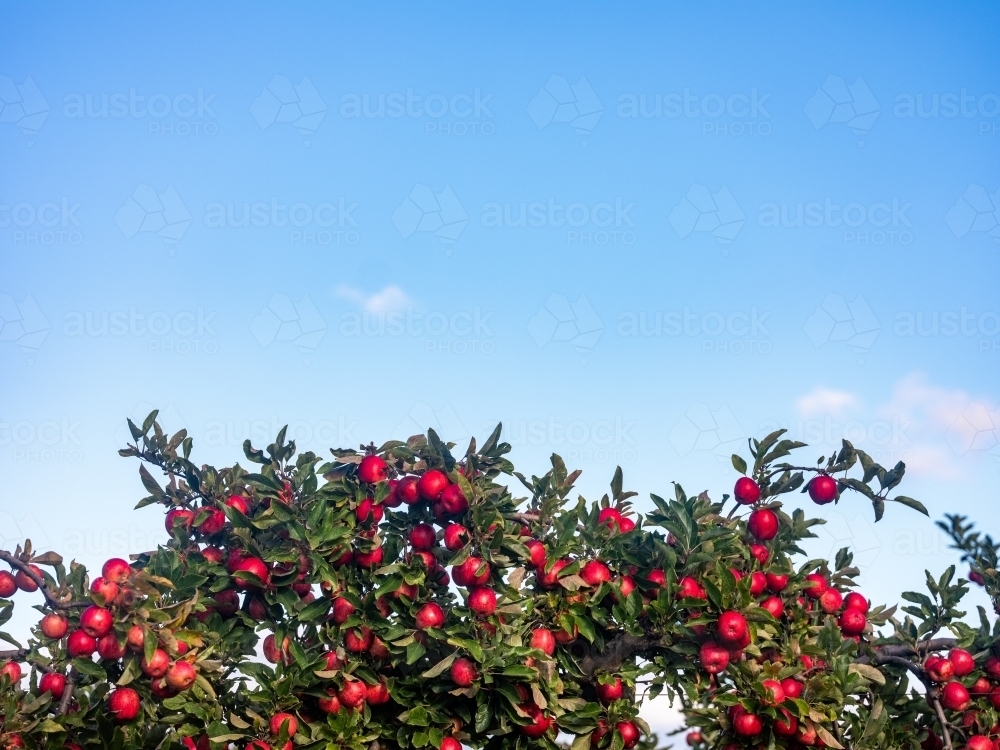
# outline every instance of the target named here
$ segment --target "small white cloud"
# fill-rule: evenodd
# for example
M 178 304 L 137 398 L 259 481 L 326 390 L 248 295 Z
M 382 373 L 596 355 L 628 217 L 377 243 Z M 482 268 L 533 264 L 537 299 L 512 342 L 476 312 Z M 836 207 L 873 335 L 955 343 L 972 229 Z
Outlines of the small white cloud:
M 846 411 L 858 407 L 858 399 L 854 394 L 844 391 L 839 391 L 822 386 L 818 386 L 810 392 L 799 398 L 796 402 L 796 407 L 800 416 L 807 418 L 823 415 L 830 415 L 834 417 L 842 417 Z
M 351 302 L 369 313 L 383 313 L 402 310 L 414 303 L 401 287 L 393 284 L 388 285 L 374 294 L 368 295 L 356 288 L 341 284 L 337 286 L 334 292 L 335 296 Z

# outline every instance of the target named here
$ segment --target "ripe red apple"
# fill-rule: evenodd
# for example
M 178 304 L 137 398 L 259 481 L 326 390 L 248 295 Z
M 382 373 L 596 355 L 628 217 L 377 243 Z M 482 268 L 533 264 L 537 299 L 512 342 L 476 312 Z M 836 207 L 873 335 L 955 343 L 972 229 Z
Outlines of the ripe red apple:
M 272 735 L 279 735 L 283 725 L 289 738 L 296 734 L 298 726 L 297 718 L 290 713 L 284 712 L 280 712 L 274 714 L 270 719 L 269 724 L 269 728 Z
M 635 527 L 635 523 L 632 519 L 627 517 L 623 515 L 619 523 L 619 527 L 620 533 L 624 534 L 632 531 Z
M 240 495 L 231 495 L 225 502 L 226 506 L 246 516 L 250 516 L 250 506 L 248 500 L 244 497 Z
M 371 569 L 379 567 L 382 563 L 384 552 L 380 546 L 368 552 L 358 552 L 355 557 L 358 567 Z
M 466 511 L 469 506 L 468 499 L 466 498 L 459 485 L 453 484 L 446 487 L 440 495 L 440 503 L 446 513 L 450 515 L 457 515 Z
M 400 480 L 396 487 L 395 494 L 402 502 L 411 505 L 417 503 L 421 498 L 419 490 L 419 478 L 415 476 L 409 476 Z
M 800 698 L 803 692 L 803 683 L 790 677 L 780 681 L 781 685 L 786 697 L 793 698 Z
M 751 581 L 750 590 L 751 595 L 755 597 L 759 596 L 766 590 L 767 586 L 766 576 L 761 571 L 754 571 L 750 577 Z
M 846 609 L 840 616 L 839 623 L 842 633 L 849 636 L 857 636 L 863 633 L 867 625 L 867 619 L 865 614 L 859 610 L 853 609 Z
M 452 568 L 452 577 L 456 584 L 463 586 L 483 586 L 489 581 L 491 572 L 490 565 L 481 558 L 473 556 L 471 556 L 462 563 Z
M 140 709 L 140 699 L 139 695 L 135 690 L 125 687 L 115 689 L 108 697 L 108 707 L 109 713 L 113 715 L 117 721 L 122 722 L 130 721 L 134 719 L 138 716 Z
M 342 624 L 353 615 L 356 610 L 355 606 L 347 599 L 343 597 L 337 597 L 333 602 L 331 620 L 338 625 Z
M 537 540 L 530 540 L 524 544 L 529 549 L 529 559 L 527 565 L 528 569 L 540 570 L 544 569 L 547 559 L 547 551 L 545 545 L 541 542 Z
M 691 577 L 685 575 L 678 583 L 677 598 L 690 598 L 703 600 L 707 599 L 707 594 L 705 590 L 698 581 Z
M 367 695 L 367 687 L 362 681 L 351 678 L 345 678 L 343 687 L 339 690 L 338 695 L 339 699 L 342 704 L 351 708 L 356 708 L 362 705 L 366 701 Z
M 971 673 L 975 668 L 974 658 L 970 652 L 964 649 L 958 648 L 954 648 L 949 653 L 947 658 L 952 664 L 955 677 L 964 677 Z
M 719 618 L 716 628 L 716 634 L 719 640 L 728 645 L 741 643 L 749 633 L 747 621 L 743 615 L 734 611 L 730 610 L 722 613 Z
M 470 591 L 468 599 L 468 606 L 477 616 L 487 616 L 491 615 L 495 612 L 497 603 L 497 596 L 493 589 L 486 587 L 476 587 Z
M 83 631 L 92 637 L 99 638 L 108 634 L 113 626 L 114 619 L 112 614 L 109 610 L 95 605 L 91 605 L 84 610 L 80 617 L 80 626 Z
M 256 589 L 261 584 L 244 574 L 250 574 L 260 580 L 264 585 L 268 585 L 270 581 L 270 572 L 267 565 L 260 558 L 252 556 L 242 557 L 237 563 L 233 572 L 233 577 L 239 589 L 244 590 Z
M 777 536 L 779 529 L 779 521 L 777 515 L 771 510 L 766 508 L 762 508 L 752 512 L 748 521 L 748 530 L 753 537 L 760 541 L 769 541 Z
M 133 625 L 129 630 L 127 634 L 127 645 L 130 650 L 134 652 L 143 652 L 145 636 L 145 632 L 140 625 Z
M 599 512 L 598 519 L 598 524 L 609 527 L 614 532 L 619 532 L 621 521 L 623 517 L 620 511 L 615 508 L 604 508 Z
M 953 711 L 963 711 L 970 705 L 971 699 L 968 691 L 963 684 L 957 681 L 949 681 L 940 689 L 940 699 L 943 706 L 947 709 Z
M 421 476 L 417 482 L 417 489 L 419 494 L 422 499 L 433 502 L 440 499 L 445 489 L 451 482 L 444 473 L 435 469 L 430 469 Z
M 613 598 L 616 602 L 626 599 L 636 588 L 635 582 L 631 575 L 624 575 L 617 580 L 618 592 L 612 594 Z
M 52 696 L 53 700 L 59 700 L 63 695 L 66 683 L 66 679 L 65 675 L 55 672 L 43 674 L 39 682 L 39 690 L 42 694 L 49 692 Z
M 429 628 L 439 628 L 444 624 L 445 620 L 444 610 L 435 602 L 429 602 L 422 607 L 417 613 L 415 619 L 417 628 L 421 630 L 425 630 Z
M 1000 680 L 1000 660 L 990 655 L 984 665 L 984 669 L 990 677 L 996 680 Z
M 591 560 L 584 565 L 580 572 L 580 577 L 590 586 L 599 586 L 601 583 L 610 582 L 612 579 L 611 571 L 607 565 L 597 560 Z
M 352 628 L 347 631 L 344 638 L 345 649 L 350 652 L 359 653 L 367 652 L 370 648 L 373 642 L 374 636 L 370 628 L 363 627 L 357 628 Z
M 660 569 L 654 569 L 647 574 L 646 579 L 651 583 L 661 588 L 665 586 L 666 582 L 666 575 L 664 570 Z
M 927 659 L 924 666 L 927 674 L 930 680 L 937 683 L 941 683 L 946 682 L 954 676 L 954 667 L 950 659 L 934 656 Z
M 599 682 L 596 686 L 596 690 L 599 700 L 606 705 L 608 705 L 617 700 L 621 699 L 624 693 L 624 686 L 620 677 L 615 677 L 613 683 L 609 684 L 604 684 Z
M 985 580 L 983 576 L 980 572 L 974 570 L 970 570 L 968 576 L 971 581 L 981 586 L 984 585 Z
M 767 563 L 770 555 L 768 550 L 763 544 L 751 544 L 749 548 L 752 556 L 762 565 Z
M 536 570 L 536 575 L 539 585 L 545 589 L 554 589 L 558 584 L 561 570 L 569 564 L 569 560 L 556 560 L 548 566 L 548 570 L 540 569 Z
M 640 741 L 640 733 L 636 724 L 630 721 L 621 721 L 616 723 L 615 727 L 622 739 L 623 745 L 626 749 L 632 748 Z
M 450 670 L 450 675 L 453 682 L 460 687 L 470 687 L 478 678 L 478 672 L 473 662 L 467 658 L 459 657 L 452 664 Z
M 225 618 L 234 615 L 238 611 L 240 603 L 239 596 L 235 590 L 227 589 L 214 594 L 212 598 L 215 603 L 212 605 L 221 617 Z
M 763 726 L 760 718 L 755 714 L 747 712 L 743 712 L 736 716 L 733 721 L 733 729 L 738 735 L 746 737 L 756 736 L 762 732 Z
M 767 589 L 773 593 L 781 593 L 788 585 L 789 576 L 785 574 L 765 573 L 765 577 L 767 582 Z
M 843 598 L 840 592 L 836 588 L 828 587 L 819 598 L 818 603 L 823 612 L 827 614 L 834 614 L 839 611 L 843 603 Z
M 545 714 L 543 710 L 533 703 L 520 704 L 519 708 L 526 713 L 531 721 L 531 723 L 519 727 L 520 731 L 526 736 L 530 738 L 537 739 L 545 735 L 553 725 L 553 719 Z
M 37 591 L 38 585 L 24 570 L 19 570 L 14 574 L 14 579 L 18 589 L 27 593 Z M 42 571 L 38 566 L 29 564 L 28 567 L 38 577 L 43 577 Z
M 771 596 L 764 600 L 761 604 L 761 606 L 777 619 L 783 616 L 784 612 L 784 606 L 783 602 L 779 597 Z
M 188 529 L 191 525 L 195 515 L 191 510 L 180 508 L 174 508 L 167 513 L 165 517 L 165 528 L 170 535 L 174 535 L 175 531 L 184 530 Z
M 409 539 L 410 543 L 415 550 L 430 550 L 436 545 L 436 533 L 433 527 L 425 523 L 420 523 L 409 532 Z
M 107 579 L 102 576 L 95 579 L 91 584 L 90 591 L 100 596 L 105 603 L 113 602 L 118 596 L 120 592 L 119 585 Z
M 0 677 L 6 676 L 10 681 L 12 683 L 17 683 L 22 678 L 22 671 L 20 666 L 17 662 L 11 661 L 6 661 L 0 668 Z
M 168 654 L 162 649 L 158 648 L 153 651 L 152 659 L 147 660 L 144 655 L 139 665 L 144 674 L 152 678 L 164 677 L 170 665 L 170 659 Z
M 760 683 L 764 690 L 764 697 L 761 701 L 766 705 L 775 707 L 781 704 L 786 698 L 782 685 L 779 681 L 772 679 L 765 679 Z
M 365 498 L 357 507 L 355 511 L 356 517 L 359 522 L 363 524 L 377 524 L 381 522 L 384 516 L 384 511 L 381 505 L 375 503 L 372 498 Z
M 111 558 L 105 562 L 102 568 L 102 577 L 114 583 L 120 584 L 128 580 L 133 571 L 130 565 L 126 560 L 119 558 Z
M 737 502 L 741 504 L 748 505 L 755 503 L 760 499 L 761 492 L 759 486 L 753 479 L 744 476 L 739 478 L 735 484 L 734 491 L 734 496 Z
M 443 738 L 439 747 L 439 750 L 462 750 L 462 746 L 459 741 L 452 737 Z
M 446 549 L 455 552 L 461 549 L 469 541 L 470 535 L 468 530 L 465 526 L 451 522 L 445 529 L 443 538 Z
M 188 689 L 195 683 L 197 676 L 197 672 L 191 664 L 185 661 L 175 661 L 169 668 L 166 673 L 165 678 L 168 685 L 174 690 L 180 692 Z
M 63 637 L 68 630 L 69 624 L 68 620 L 64 617 L 55 613 L 51 613 L 43 617 L 40 623 L 40 629 L 45 637 L 53 639 L 59 639 Z
M 993 741 L 988 736 L 982 735 L 971 735 L 968 739 L 965 746 L 966 750 L 994 750 L 995 746 Z
M 327 714 L 337 714 L 341 708 L 341 703 L 334 688 L 329 688 L 326 690 L 327 696 L 318 700 L 318 705 L 320 710 Z
M 368 484 L 372 484 L 384 481 L 388 476 L 389 467 L 385 460 L 378 456 L 372 455 L 364 457 L 358 466 L 357 475 L 359 481 Z
M 781 718 L 775 720 L 772 725 L 773 730 L 776 735 L 783 737 L 791 737 L 796 734 L 798 727 L 798 720 L 785 709 L 781 709 Z
M 110 660 L 117 660 L 122 658 L 125 654 L 125 649 L 119 642 L 117 636 L 114 632 L 111 632 L 97 640 L 97 651 L 101 659 Z
M 868 601 L 862 594 L 855 592 L 849 592 L 844 599 L 844 605 L 846 608 L 857 609 L 865 613 L 869 611 L 870 606 Z
M 807 486 L 808 493 L 811 499 L 817 504 L 826 504 L 836 499 L 837 495 L 838 485 L 837 481 L 831 476 L 824 474 L 820 474 L 810 480 Z
M 812 599 L 819 599 L 829 586 L 827 579 L 821 574 L 816 573 L 805 576 L 805 592 L 808 597 Z
M 703 668 L 710 674 L 718 674 L 725 670 L 728 666 L 730 659 L 729 649 L 713 641 L 707 641 L 701 646 L 699 655 Z
M 290 664 L 291 658 L 289 648 L 290 644 L 290 640 L 287 636 L 283 639 L 281 651 L 278 650 L 276 638 L 273 634 L 269 634 L 264 640 L 262 646 L 263 653 L 266 659 L 271 663 L 277 664 L 280 661 L 285 664 Z
M 986 677 L 979 677 L 969 689 L 971 695 L 984 695 L 991 692 L 991 683 Z
M 529 647 L 538 649 L 549 656 L 553 655 L 556 646 L 556 642 L 552 631 L 543 627 L 533 629 Z
M 7 571 L 0 571 L 0 597 L 5 599 L 10 597 L 17 591 L 18 586 L 14 575 Z
M 205 536 L 211 536 L 220 533 L 224 528 L 227 519 L 224 512 L 217 508 L 213 508 L 208 511 L 207 517 L 197 526 L 198 531 Z M 204 507 L 198 512 L 205 511 Z
M 369 705 L 381 705 L 387 703 L 391 698 L 387 685 L 384 680 L 380 681 L 372 685 L 367 686 L 366 700 Z

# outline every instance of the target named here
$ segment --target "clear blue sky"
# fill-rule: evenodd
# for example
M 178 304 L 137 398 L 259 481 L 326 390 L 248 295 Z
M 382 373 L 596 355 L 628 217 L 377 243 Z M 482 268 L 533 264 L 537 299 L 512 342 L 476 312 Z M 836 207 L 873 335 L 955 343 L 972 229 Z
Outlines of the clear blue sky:
M 553 450 L 584 470 L 581 491 L 598 498 L 619 462 L 633 490 L 669 492 L 670 480 L 718 495 L 732 487 L 727 455 L 779 424 L 826 453 L 845 435 L 886 462 L 908 461 L 906 488 L 936 515 L 962 509 L 996 531 L 1000 448 L 1000 294 L 1000 45 L 995 4 L 680 5 L 509 5 L 493 10 L 464 6 L 215 4 L 87 9 L 24 3 L 3 5 L 0 94 L 0 528 L 6 543 L 24 534 L 92 563 L 160 540 L 160 515 L 129 510 L 141 493 L 135 465 L 117 457 L 125 417 L 159 406 L 169 427 L 187 427 L 202 461 L 232 463 L 247 435 L 257 443 L 285 422 L 312 449 L 404 436 L 431 426 L 458 442 L 504 421 L 521 470 L 541 472 Z M 928 520 L 894 506 L 877 528 L 860 499 L 824 511 L 831 528 L 816 551 L 855 544 L 873 596 L 887 598 L 954 560 Z

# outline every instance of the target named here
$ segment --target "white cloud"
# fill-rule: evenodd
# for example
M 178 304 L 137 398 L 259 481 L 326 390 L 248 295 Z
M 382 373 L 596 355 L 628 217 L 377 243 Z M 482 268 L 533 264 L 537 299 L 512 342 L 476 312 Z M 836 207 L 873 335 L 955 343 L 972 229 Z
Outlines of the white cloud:
M 386 286 L 381 290 L 371 295 L 367 295 L 359 289 L 341 284 L 333 291 L 337 297 L 350 301 L 369 313 L 382 313 L 401 310 L 412 304 L 412 300 L 400 286 L 391 284 Z
M 835 417 L 842 417 L 848 410 L 857 408 L 859 401 L 855 395 L 849 392 L 832 389 L 824 386 L 818 386 L 810 392 L 800 397 L 796 402 L 796 408 L 800 416 L 807 418 L 828 414 Z

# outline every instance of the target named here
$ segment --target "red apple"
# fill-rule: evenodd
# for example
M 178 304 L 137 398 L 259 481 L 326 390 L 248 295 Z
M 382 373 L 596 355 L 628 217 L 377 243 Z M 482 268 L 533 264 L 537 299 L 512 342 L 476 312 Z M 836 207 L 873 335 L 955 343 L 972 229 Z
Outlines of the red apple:
M 453 682 L 460 687 L 469 687 L 478 679 L 478 672 L 473 662 L 467 658 L 459 657 L 452 664 L 450 670 L 450 675 Z
M 150 677 L 155 678 L 163 677 L 166 673 L 170 665 L 170 659 L 168 654 L 162 649 L 158 648 L 153 651 L 152 659 L 147 660 L 144 655 L 140 664 L 143 673 Z
M 543 651 L 546 655 L 551 656 L 554 652 L 556 645 L 555 639 L 551 630 L 543 627 L 540 627 L 533 630 L 530 642 L 530 647 Z
M 18 586 L 14 575 L 7 571 L 0 571 L 0 597 L 5 599 L 10 597 L 17 591 Z
M 113 691 L 108 698 L 108 709 L 110 714 L 114 716 L 117 721 L 122 722 L 130 721 L 136 718 L 140 711 L 140 699 L 139 695 L 134 689 L 123 687 Z
M 249 576 L 243 574 L 250 574 L 260 580 L 265 586 L 269 584 L 270 580 L 270 572 L 267 565 L 260 558 L 252 556 L 240 558 L 233 572 L 233 577 L 239 589 L 244 590 L 256 589 L 260 584 Z
M 14 576 L 15 583 L 20 590 L 29 593 L 37 591 L 38 585 L 34 579 L 22 570 L 18 570 Z M 29 564 L 28 567 L 37 577 L 42 578 L 43 576 L 42 570 L 38 566 Z
M 752 512 L 748 521 L 748 529 L 751 535 L 759 541 L 769 541 L 777 536 L 779 529 L 779 521 L 777 515 L 771 510 L 766 508 L 762 508 Z
M 250 505 L 246 498 L 240 495 L 231 495 L 225 502 L 226 506 L 246 516 L 250 516 Z
M 409 539 L 410 543 L 415 550 L 430 550 L 436 545 L 436 533 L 433 527 L 425 523 L 420 523 L 409 532 Z
M 97 652 L 102 659 L 109 660 L 117 660 L 122 658 L 125 654 L 125 649 L 123 645 L 119 643 L 118 638 L 114 632 L 111 632 L 97 640 Z
M 529 558 L 527 566 L 529 569 L 540 570 L 545 568 L 547 557 L 547 551 L 545 545 L 541 542 L 537 540 L 529 540 L 525 545 L 529 551 Z
M 728 666 L 730 659 L 729 649 L 713 641 L 707 641 L 700 647 L 700 658 L 703 668 L 710 674 L 718 674 L 725 670 Z
M 749 633 L 747 621 L 743 615 L 737 612 L 729 610 L 722 613 L 719 618 L 716 628 L 716 635 L 724 644 L 740 644 Z
M 120 584 L 128 580 L 133 571 L 130 565 L 126 560 L 119 558 L 111 558 L 105 562 L 102 568 L 102 577 L 114 583 Z
M 608 705 L 617 700 L 621 699 L 624 693 L 624 686 L 620 677 L 615 677 L 611 684 L 597 683 L 596 690 L 599 700 L 606 705 Z
M 365 626 L 358 628 L 352 628 L 347 631 L 344 638 L 345 649 L 350 652 L 359 653 L 367 652 L 370 648 L 373 642 L 374 636 L 371 630 Z
M 418 611 L 415 619 L 417 628 L 421 630 L 425 630 L 429 628 L 439 628 L 444 624 L 445 620 L 444 610 L 435 602 L 431 602 L 426 604 Z
M 862 635 L 867 625 L 867 619 L 865 614 L 859 610 L 853 609 L 846 609 L 841 615 L 839 621 L 840 629 L 845 635 L 852 636 Z
M 971 673 L 975 668 L 974 658 L 970 652 L 964 649 L 958 648 L 954 648 L 949 653 L 947 658 L 952 664 L 955 677 L 964 677 Z
M 51 613 L 43 617 L 40 623 L 40 629 L 45 637 L 53 639 L 59 639 L 63 637 L 68 630 L 69 624 L 68 620 L 64 617 L 55 613 Z
M 810 480 L 807 486 L 808 493 L 811 499 L 817 504 L 826 504 L 836 499 L 837 495 L 838 485 L 837 481 L 831 476 L 824 474 L 820 474 Z
M 636 724 L 630 721 L 621 721 L 616 723 L 615 727 L 617 732 L 621 736 L 624 748 L 629 749 L 634 747 L 640 741 L 640 733 Z
M 47 692 L 51 694 L 53 699 L 57 701 L 63 696 L 66 683 L 66 678 L 63 674 L 55 672 L 43 674 L 39 682 L 39 692 L 43 694 Z
M 744 476 L 739 478 L 735 484 L 734 491 L 734 496 L 737 502 L 741 504 L 749 505 L 757 502 L 760 498 L 761 493 L 759 485 L 752 479 Z
M 472 612 L 479 616 L 487 616 L 491 615 L 495 612 L 497 603 L 497 595 L 490 587 L 476 587 L 470 591 L 468 599 L 468 605 Z
M 389 468 L 385 460 L 378 456 L 372 455 L 364 457 L 358 466 L 357 475 L 359 481 L 363 483 L 370 484 L 378 483 L 387 479 Z
M 391 697 L 387 685 L 384 680 L 380 681 L 372 685 L 367 686 L 366 700 L 369 705 L 381 705 L 387 703 Z
M 191 664 L 185 661 L 176 661 L 168 669 L 165 676 L 166 681 L 170 688 L 179 692 L 186 690 L 192 686 L 197 678 L 197 672 Z
M 362 705 L 366 701 L 367 695 L 367 687 L 362 681 L 351 678 L 346 678 L 344 682 L 344 686 L 339 690 L 338 695 L 339 699 L 342 704 L 351 708 L 356 708 Z
M 466 498 L 459 485 L 453 484 L 445 488 L 440 496 L 440 503 L 446 513 L 450 515 L 457 515 L 466 511 L 469 506 L 468 499 Z
M 276 736 L 280 734 L 282 727 L 284 727 L 288 736 L 290 737 L 296 734 L 298 726 L 297 720 L 295 716 L 286 712 L 280 712 L 275 714 L 270 718 L 269 727 L 271 734 Z
M 450 483 L 448 477 L 441 471 L 434 469 L 430 469 L 421 476 L 417 482 L 417 489 L 421 498 L 432 502 L 440 499 L 445 489 Z
M 862 594 L 855 592 L 849 592 L 844 599 L 844 607 L 852 609 L 857 609 L 865 613 L 869 611 L 870 606 L 868 601 Z
M 421 498 L 418 486 L 420 480 L 415 476 L 409 476 L 400 480 L 395 493 L 398 498 L 405 504 L 412 505 L 418 502 Z
M 447 550 L 455 552 L 458 551 L 468 543 L 470 537 L 468 529 L 463 525 L 452 523 L 444 529 L 444 544 Z
M 177 531 L 182 529 L 187 530 L 191 525 L 195 515 L 191 510 L 180 508 L 174 508 L 167 513 L 165 519 L 165 527 L 168 533 L 172 535 Z
M 970 705 L 971 699 L 968 691 L 963 684 L 957 681 L 949 681 L 940 689 L 940 699 L 943 706 L 947 709 L 953 711 L 963 711 Z
M 94 638 L 99 638 L 108 634 L 111 630 L 114 620 L 112 613 L 106 609 L 95 605 L 91 605 L 84 610 L 80 617 L 80 626 L 83 631 Z
M 597 560 L 591 560 L 584 565 L 580 572 L 580 577 L 590 586 L 599 586 L 601 583 L 610 582 L 612 578 L 611 572 L 607 565 Z

